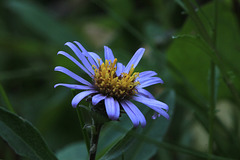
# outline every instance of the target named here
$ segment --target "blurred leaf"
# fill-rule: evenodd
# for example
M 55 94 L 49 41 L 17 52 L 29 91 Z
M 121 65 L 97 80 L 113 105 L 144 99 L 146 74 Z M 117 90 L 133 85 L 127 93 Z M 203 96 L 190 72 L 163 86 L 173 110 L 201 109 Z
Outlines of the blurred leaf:
M 186 12 L 187 8 L 183 2 L 181 1 L 183 0 L 175 0 Z
M 208 82 L 207 78 L 208 76 L 208 71 L 210 64 L 210 58 L 207 53 L 212 52 L 207 45 L 202 40 L 198 35 L 197 30 L 193 22 L 188 18 L 181 31 L 179 34 L 184 36 L 177 37 L 174 41 L 168 51 L 168 59 L 183 75 L 198 91 L 206 97 L 208 97 L 208 88 L 207 90 Z M 240 59 L 239 48 L 239 43 L 240 39 L 239 32 L 236 19 L 231 11 L 231 8 L 223 2 L 219 3 L 218 14 L 219 19 L 217 25 L 217 48 L 220 52 L 221 58 L 225 65 L 229 65 L 232 69 L 228 71 L 238 74 L 240 66 L 239 67 L 238 59 Z M 199 16 L 204 23 L 207 23 L 206 26 L 209 26 L 209 21 L 213 21 L 212 15 L 213 13 L 214 7 L 213 3 L 209 3 L 202 8 L 202 13 L 203 11 L 205 15 L 199 14 Z M 229 95 L 229 93 L 224 85 L 220 85 L 219 92 L 220 97 Z M 234 84 L 239 86 L 238 80 L 234 77 L 229 78 L 237 83 Z M 208 20 L 205 20 L 207 16 Z M 212 33 L 211 29 L 209 32 Z
M 98 159 L 100 158 L 104 155 L 117 144 L 123 139 L 129 130 L 133 127 L 132 124 L 126 115 L 122 116 L 124 117 L 121 117 L 119 122 L 116 122 L 112 121 L 104 125 L 101 132 L 98 146 L 97 157 L 96 159 Z M 124 129 L 124 131 L 123 132 L 119 132 L 119 131 L 115 129 L 120 127 Z
M 167 104 L 168 104 L 169 108 L 169 112 L 170 120 L 165 119 L 167 118 L 161 117 L 154 120 L 151 120 L 151 116 L 149 113 L 147 117 L 147 122 L 148 122 L 146 126 L 141 133 L 143 136 L 154 138 L 156 142 L 161 142 L 163 138 L 167 131 L 171 121 L 171 118 L 173 114 L 175 102 L 175 92 L 171 90 L 171 91 L 165 93 L 160 99 Z M 151 158 L 157 151 L 158 147 L 153 144 L 147 142 L 149 141 L 145 140 L 147 141 L 142 141 L 138 139 L 139 140 L 136 140 L 124 154 L 124 155 L 127 159 L 136 160 L 147 160 Z
M 21 18 L 26 25 L 32 30 L 36 33 L 41 36 L 46 37 L 54 42 L 62 44 L 67 41 L 73 40 L 77 37 L 72 33 L 68 30 L 70 29 L 65 28 L 62 24 L 58 23 L 48 12 L 39 6 L 32 2 L 22 1 L 18 1 L 12 0 L 14 1 L 6 1 L 6 5 L 11 11 L 15 13 L 17 17 Z
M 141 141 L 143 141 L 147 142 L 151 144 L 153 144 L 159 148 L 157 149 L 166 149 L 170 151 L 174 151 L 188 155 L 194 156 L 196 159 L 196 157 L 200 158 L 204 158 L 205 159 L 210 158 L 214 160 L 236 160 L 232 158 L 230 158 L 218 156 L 212 154 L 208 154 L 203 152 L 198 151 L 192 148 L 192 146 L 190 147 L 186 147 L 182 145 L 177 145 L 166 142 L 160 142 L 155 140 L 155 137 L 150 137 L 143 134 L 140 134 L 135 131 L 131 130 L 133 131 L 129 131 L 128 134 L 133 136 L 137 139 Z M 121 127 L 117 129 L 122 132 L 123 130 Z M 115 159 L 121 159 L 119 157 Z M 172 156 L 176 156 L 175 154 Z M 121 156 L 124 157 L 126 156 Z
M 208 75 L 211 58 L 210 54 L 218 54 L 211 50 L 212 44 L 208 41 L 206 37 L 203 37 L 204 30 L 207 29 L 207 33 L 209 37 L 214 33 L 210 26 L 213 24 L 213 17 L 214 5 L 213 3 L 209 3 L 202 8 L 200 13 L 196 10 L 192 10 L 189 13 L 192 18 L 187 20 L 180 34 L 190 36 L 184 36 L 178 37 L 179 39 L 175 40 L 168 53 L 168 58 L 174 68 L 178 70 L 178 79 L 181 73 L 185 79 L 180 82 L 185 85 L 179 88 L 179 93 L 189 101 L 194 101 L 193 105 L 189 107 L 195 111 L 197 116 L 198 121 L 202 124 L 204 128 L 208 131 L 209 123 L 209 116 L 206 111 L 208 110 L 207 105 L 209 103 L 203 101 L 202 94 L 205 98 L 209 96 L 208 79 Z M 217 41 L 216 47 L 222 63 L 217 65 L 224 69 L 228 67 L 228 72 L 231 72 L 235 77 L 231 77 L 229 73 L 227 78 L 234 82 L 236 87 L 239 87 L 239 81 L 235 76 L 239 76 L 239 64 L 236 59 L 239 59 L 238 49 L 240 37 L 236 18 L 232 12 L 230 6 L 226 5 L 225 1 L 219 2 L 217 26 Z M 231 155 L 231 157 L 238 157 L 239 144 L 239 140 L 238 136 L 230 131 L 216 118 L 214 127 L 214 139 L 219 153 L 226 156 Z M 220 98 L 230 96 L 228 91 L 225 85 L 220 85 L 218 95 L 219 93 Z M 204 24 L 204 29 L 200 32 L 199 30 L 203 28 L 203 26 L 199 27 L 197 25 L 201 23 Z M 196 97 L 196 92 L 200 92 L 200 96 Z M 188 80 L 191 84 L 187 86 Z M 231 87 L 229 87 L 232 92 L 233 89 Z M 201 39 L 199 35 L 202 35 Z M 227 141 L 223 141 L 224 138 Z M 234 86 L 234 91 L 236 90 Z
M 114 159 L 120 156 L 121 155 L 123 155 L 126 151 L 127 150 L 128 150 L 130 146 L 136 139 L 132 138 L 132 133 L 128 133 L 125 137 L 110 149 L 105 155 L 100 158 L 100 160 L 104 160 L 107 159 L 109 160 Z
M 139 160 L 142 159 L 146 159 L 146 160 L 152 157 L 157 151 L 158 147 L 150 142 L 149 144 L 147 140 L 146 141 L 142 141 L 135 137 L 131 129 L 126 136 L 113 147 L 102 157 L 100 159 L 104 160 L 105 159 L 114 159 L 118 157 L 123 154 L 127 159 L 135 159 Z M 139 128 L 138 127 L 136 131 L 134 127 L 135 132 L 141 134 L 147 137 L 154 137 L 155 141 L 162 141 L 162 140 L 168 129 L 168 127 L 171 121 L 164 118 L 159 118 L 151 121 L 151 117 L 152 111 L 149 112 L 151 112 L 147 117 L 147 124 L 145 128 L 143 129 Z M 170 109 L 169 112 L 170 117 L 172 116 L 174 108 L 175 100 L 175 95 L 174 91 L 170 91 L 165 93 L 162 97 L 163 101 L 168 104 Z
M 59 160 L 87 160 L 88 158 L 88 153 L 86 147 L 86 145 L 84 143 L 80 142 L 81 143 L 77 143 L 71 144 L 69 145 L 57 152 L 57 156 Z
M 231 155 L 231 157 L 237 157 L 239 158 L 238 150 L 240 149 L 238 134 L 235 133 L 227 129 L 227 127 L 223 125 L 223 124 L 219 119 L 218 117 L 215 117 L 215 120 L 213 130 L 214 135 L 213 137 L 220 154 L 224 156 L 228 156 Z M 177 100 L 180 106 L 185 106 L 189 108 L 190 109 L 194 110 L 197 120 L 199 121 L 207 132 L 209 132 L 209 116 L 207 111 L 208 109 L 207 107 L 197 103 L 198 102 L 193 102 L 189 96 L 183 98 L 183 94 L 179 94 L 177 95 L 178 99 L 179 100 Z M 222 140 L 225 139 L 224 141 Z
M 37 129 L 30 124 L 29 122 L 22 118 L 8 111 L 1 107 L 0 108 L 0 134 L 3 139 L 8 142 L 9 145 L 13 148 L 16 153 L 24 157 L 26 157 L 33 160 L 55 160 L 57 159 L 54 155 L 50 150 L 47 145 L 44 141 Z

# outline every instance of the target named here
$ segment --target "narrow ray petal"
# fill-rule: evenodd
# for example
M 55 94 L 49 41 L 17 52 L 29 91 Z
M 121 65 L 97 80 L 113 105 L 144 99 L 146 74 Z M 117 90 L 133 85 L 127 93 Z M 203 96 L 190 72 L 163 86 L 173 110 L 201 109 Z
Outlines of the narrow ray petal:
M 70 42 L 66 42 L 65 45 L 69 46 L 68 47 L 72 49 L 72 50 L 79 59 L 82 59 L 80 58 L 82 53 L 81 52 L 74 44 Z
M 145 71 L 140 73 L 139 72 L 139 77 L 135 78 L 137 79 L 135 80 L 142 81 L 142 79 L 146 79 L 151 77 L 157 75 L 157 73 L 153 71 Z
M 146 125 L 146 120 L 144 116 L 140 110 L 131 102 L 129 101 L 125 101 L 126 103 L 132 111 L 134 114 L 135 112 L 135 114 L 138 118 L 139 122 L 140 122 L 142 127 L 145 127 Z
M 122 101 L 120 102 L 123 108 L 131 120 L 135 128 L 136 127 L 139 125 L 139 121 L 138 118 L 126 103 L 125 101 Z
M 97 104 L 102 100 L 106 98 L 107 97 L 101 94 L 97 94 L 93 96 L 92 99 L 92 104 L 95 105 Z
M 148 98 L 155 99 L 153 95 L 149 92 L 146 90 L 142 88 L 137 88 L 138 94 L 142 95 Z
M 114 60 L 114 56 L 112 51 L 109 47 L 105 46 L 104 46 L 105 60 L 111 60 L 112 63 Z
M 157 77 L 153 77 L 149 79 L 148 79 L 141 83 L 141 81 L 139 87 L 143 88 L 146 87 L 156 84 L 161 83 L 162 85 L 163 82 L 161 78 Z
M 98 65 L 89 53 L 87 51 L 87 58 L 91 65 L 92 66 L 93 65 L 98 66 Z
M 117 100 L 113 100 L 115 101 L 115 120 L 119 119 L 120 113 L 120 106 L 118 101 Z
M 142 103 L 146 105 L 152 109 L 157 112 L 161 115 L 168 119 L 169 119 L 169 116 L 167 112 L 166 111 L 168 111 L 168 106 L 166 104 L 159 101 L 153 99 L 149 99 L 142 96 L 138 96 L 140 97 L 133 97 L 134 100 Z M 165 112 L 163 109 L 167 109 L 166 110 Z M 156 118 L 155 116 L 154 118 Z
M 82 51 L 82 55 L 83 53 L 86 57 L 87 56 L 87 52 L 88 53 L 86 49 L 78 42 L 77 41 L 73 41 L 74 43 L 78 45 L 78 46 Z
M 165 117 L 167 119 L 169 119 L 169 116 L 167 112 L 162 109 L 159 109 L 158 113 L 160 114 L 160 115 L 157 116 L 160 117 L 160 116 L 161 115 Z
M 57 66 L 56 68 L 55 66 L 55 71 L 58 71 L 63 73 L 69 76 L 79 82 L 86 85 L 91 86 L 92 84 L 87 81 L 74 73 L 71 71 L 63 67 L 59 66 Z
M 141 82 L 139 83 L 144 85 L 153 84 L 151 85 L 159 83 L 163 84 L 163 80 L 161 78 L 157 77 L 142 77 L 142 78 L 135 80 L 137 81 Z
M 139 72 L 139 77 L 149 77 L 157 75 L 158 74 L 154 71 L 144 71 L 140 73 Z
M 87 57 L 89 62 L 90 62 L 91 65 L 93 65 L 97 66 L 97 64 L 92 57 L 88 52 L 79 42 L 75 41 L 74 40 L 75 45 L 76 43 L 78 47 L 82 50 L 82 54 L 86 56 Z
M 168 105 L 155 99 L 146 98 L 146 97 L 140 95 L 138 96 L 134 96 L 133 99 L 134 100 L 144 104 L 150 107 L 151 108 L 155 108 L 153 109 L 157 111 L 157 109 L 162 108 L 168 111 Z
M 77 94 L 72 100 L 72 105 L 75 109 L 76 108 L 80 101 L 87 96 L 93 93 L 96 93 L 98 91 L 94 90 L 90 90 L 88 91 L 84 91 Z
M 116 72 L 117 76 L 120 76 L 123 71 L 125 67 L 122 63 L 117 63 L 117 68 Z
M 100 65 L 104 62 L 102 60 L 96 53 L 92 52 L 87 52 L 91 55 L 89 56 L 93 56 L 92 57 L 95 61 L 98 67 L 99 67 L 98 59 L 99 61 L 100 59 Z
M 132 65 L 132 63 L 134 68 L 135 68 L 141 59 L 144 53 L 145 49 L 143 48 L 141 48 L 137 50 L 127 65 L 123 72 L 128 73 L 130 70 Z
M 90 73 L 94 74 L 94 72 L 91 65 L 90 64 L 86 58 L 81 52 L 73 43 L 69 42 L 65 43 L 65 45 L 69 46 L 74 52 L 82 62 L 83 64 Z
M 82 90 L 94 89 L 94 87 L 92 86 L 79 85 L 75 84 L 68 84 L 61 83 L 57 84 L 53 87 L 55 88 L 59 86 L 62 86 L 73 89 Z
M 112 97 L 108 97 L 106 98 L 105 99 L 105 106 L 108 117 L 113 120 L 115 119 L 115 105 L 114 98 Z
M 59 51 L 58 54 L 59 56 L 59 54 L 64 56 L 71 60 L 73 62 L 86 73 L 91 77 L 93 75 L 81 64 L 73 57 L 67 53 L 63 51 Z

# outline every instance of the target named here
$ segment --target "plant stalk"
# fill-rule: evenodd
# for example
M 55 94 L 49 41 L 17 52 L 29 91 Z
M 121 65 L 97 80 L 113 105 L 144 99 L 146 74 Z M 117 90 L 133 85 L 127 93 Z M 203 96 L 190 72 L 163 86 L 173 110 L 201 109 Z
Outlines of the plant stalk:
M 90 149 L 90 153 L 89 160 L 95 160 L 96 155 L 97 151 L 98 142 L 101 129 L 102 125 L 103 124 L 96 124 L 95 127 L 92 128 L 91 143 Z
M 211 154 L 213 153 L 213 135 L 214 135 L 213 131 L 215 115 L 215 111 L 217 95 L 217 91 L 216 86 L 217 88 L 216 66 L 214 62 L 212 61 L 211 61 L 210 86 L 210 99 L 209 106 L 210 104 L 209 113 L 209 138 L 208 153 Z M 215 0 L 214 3 L 214 19 L 213 34 L 212 38 L 214 47 L 216 52 L 217 44 L 217 31 L 218 7 L 218 0 Z M 211 157 L 207 158 L 210 160 L 211 160 Z M 214 54 L 218 55 L 217 54 L 217 53 Z

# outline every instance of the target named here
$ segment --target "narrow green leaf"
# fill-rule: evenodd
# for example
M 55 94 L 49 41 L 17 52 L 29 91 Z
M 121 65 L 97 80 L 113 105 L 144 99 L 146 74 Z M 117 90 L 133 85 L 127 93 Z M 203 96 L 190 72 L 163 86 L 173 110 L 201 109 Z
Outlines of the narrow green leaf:
M 100 158 L 100 160 L 104 160 L 108 159 L 109 160 L 114 159 L 121 156 L 122 155 L 124 155 L 124 152 L 128 150 L 130 146 L 136 139 L 132 138 L 132 134 L 130 133 L 128 133 L 125 137 L 110 149 L 105 155 Z
M 166 92 L 162 95 L 160 99 L 169 105 L 169 112 L 170 119 L 168 120 L 162 117 L 158 118 L 154 120 L 151 119 L 152 111 L 149 112 L 146 117 L 147 117 L 147 124 L 140 134 L 145 135 L 145 136 L 154 138 L 156 142 L 161 142 L 163 138 L 167 131 L 171 121 L 171 118 L 173 114 L 175 102 L 175 92 L 171 90 L 172 91 Z M 124 157 L 127 157 L 127 159 L 138 160 L 147 160 L 151 158 L 157 151 L 158 147 L 150 143 L 148 143 L 147 139 L 146 141 L 142 141 L 138 139 L 131 145 L 131 147 L 124 153 Z
M 107 153 L 117 144 L 123 139 L 129 130 L 133 127 L 131 122 L 127 116 L 125 115 L 122 117 L 121 117 L 119 122 L 116 122 L 112 121 L 104 125 L 101 132 L 98 146 L 97 157 L 96 159 L 98 159 L 105 155 Z M 115 128 L 120 128 L 118 127 L 124 128 L 124 131 L 120 132 Z
M 55 160 L 57 159 L 51 151 L 41 136 L 38 130 L 31 124 L 26 120 L 17 115 L 12 113 L 1 107 L 0 108 L 0 135 L 11 147 L 18 154 L 24 157 L 28 158 L 32 160 Z
M 157 139 L 154 137 L 147 136 L 141 133 L 139 133 L 133 130 L 130 130 L 123 140 L 128 136 L 135 137 L 131 139 L 145 142 L 149 144 L 155 145 L 158 149 L 164 148 L 168 150 L 174 151 L 188 155 L 194 156 L 194 157 L 206 159 L 210 157 L 213 160 L 236 160 L 232 158 L 218 156 L 211 154 L 204 153 L 193 149 L 188 147 L 182 146 L 177 145 L 162 141 L 160 142 L 155 140 Z M 117 128 L 114 129 L 120 132 L 124 133 L 127 131 L 121 126 L 120 126 Z M 109 159 L 121 159 L 122 155 L 124 158 L 126 157 L 125 154 L 123 154 L 117 158 L 113 155 L 114 156 L 109 155 Z M 129 150 L 129 146 L 127 146 L 125 146 L 127 151 Z M 144 152 L 146 152 L 148 153 L 146 149 Z M 117 154 L 117 152 L 114 153 L 112 152 L 114 154 Z M 123 144 L 125 143 L 127 145 L 127 144 L 125 141 Z M 128 156 L 126 159 L 129 159 Z M 123 152 L 125 153 L 125 149 Z M 118 154 L 121 152 L 120 150 Z M 110 150 L 109 154 L 111 152 Z M 107 153 L 106 156 L 108 155 Z M 124 147 L 123 145 L 122 147 Z M 114 146 L 113 148 L 115 148 Z
M 148 159 L 152 157 L 156 152 L 158 147 L 151 143 L 148 143 L 148 141 L 141 141 L 137 138 L 135 136 L 134 137 L 132 132 L 143 135 L 151 137 L 154 137 L 156 141 L 161 141 L 167 130 L 171 120 L 167 120 L 163 118 L 159 118 L 155 120 L 151 120 L 151 117 L 153 112 L 149 109 L 148 108 L 147 119 L 147 125 L 144 129 L 140 128 L 134 128 L 127 133 L 126 136 L 116 143 L 112 148 L 108 150 L 105 155 L 100 158 L 102 160 L 107 159 L 109 160 L 114 159 L 121 156 L 122 155 L 128 159 L 138 159 L 136 160 L 144 159 Z M 175 97 L 175 93 L 172 91 L 168 92 L 166 92 L 161 98 L 164 102 L 168 104 L 170 109 L 169 112 L 170 118 L 172 114 L 174 109 Z M 121 133 L 125 129 L 121 129 Z

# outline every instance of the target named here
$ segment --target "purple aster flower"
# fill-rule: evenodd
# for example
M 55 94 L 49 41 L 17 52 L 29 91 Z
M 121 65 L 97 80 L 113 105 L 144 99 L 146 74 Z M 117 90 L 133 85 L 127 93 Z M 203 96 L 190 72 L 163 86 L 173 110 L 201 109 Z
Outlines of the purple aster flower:
M 94 106 L 101 102 L 105 105 L 106 112 L 110 120 L 118 120 L 120 115 L 120 110 L 123 109 L 127 114 L 135 127 L 139 125 L 143 127 L 146 125 L 146 119 L 137 106 L 133 104 L 130 100 L 134 100 L 143 104 L 149 107 L 155 111 L 155 114 L 151 117 L 154 119 L 161 115 L 168 119 L 169 117 L 168 112 L 168 105 L 155 99 L 153 95 L 144 88 L 159 83 L 163 83 L 162 79 L 158 77 L 154 77 L 158 74 L 153 71 L 146 71 L 139 73 L 133 71 L 138 64 L 144 53 L 145 49 L 143 48 L 138 49 L 129 62 L 125 67 L 121 62 L 117 62 L 117 58 L 115 58 L 111 49 L 105 46 L 104 47 L 105 61 L 103 61 L 97 54 L 92 52 L 88 52 L 78 41 L 74 41 L 75 44 L 68 42 L 64 44 L 71 48 L 78 58 L 80 60 L 77 60 L 73 57 L 67 53 L 63 51 L 59 51 L 58 53 L 68 58 L 86 73 L 91 79 L 91 81 L 87 81 L 78 75 L 63 67 L 59 66 L 55 67 L 55 71 L 59 71 L 69 76 L 79 82 L 81 84 L 68 84 L 60 83 L 55 85 L 54 87 L 61 86 L 82 91 L 75 96 L 72 100 L 72 105 L 75 109 L 79 103 L 83 99 L 88 96 L 92 96 L 91 101 Z

